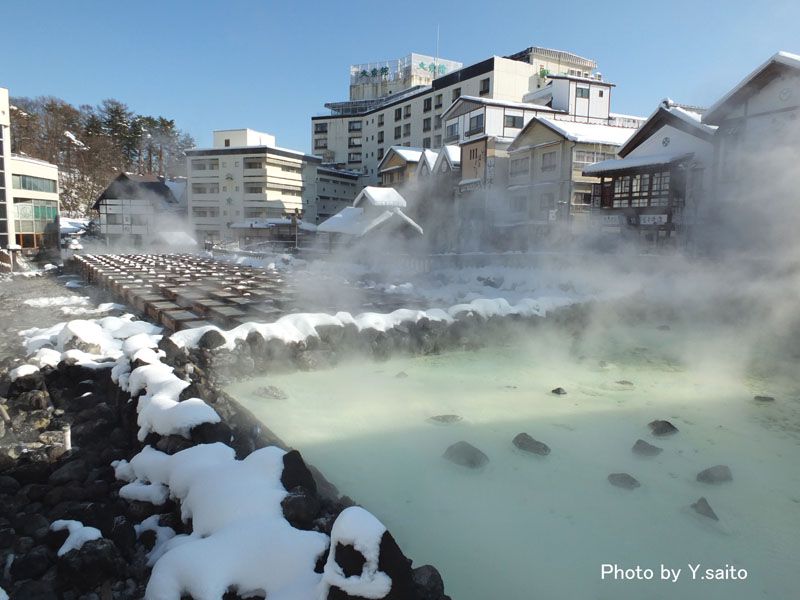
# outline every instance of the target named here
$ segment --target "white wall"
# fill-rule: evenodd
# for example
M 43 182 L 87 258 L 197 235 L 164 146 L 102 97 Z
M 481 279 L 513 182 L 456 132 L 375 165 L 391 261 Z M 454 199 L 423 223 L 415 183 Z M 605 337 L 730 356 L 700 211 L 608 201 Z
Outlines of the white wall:
M 250 129 L 234 129 L 232 130 L 215 130 L 213 133 L 213 147 L 218 148 L 226 147 L 225 140 L 229 141 L 228 146 L 232 147 L 253 146 L 267 146 L 274 147 L 277 141 L 273 135 Z

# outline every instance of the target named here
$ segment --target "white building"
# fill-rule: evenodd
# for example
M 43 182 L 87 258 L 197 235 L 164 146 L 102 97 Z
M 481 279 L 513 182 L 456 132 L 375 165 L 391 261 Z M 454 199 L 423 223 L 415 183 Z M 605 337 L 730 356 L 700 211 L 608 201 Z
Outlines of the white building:
M 251 219 L 263 219 L 287 217 L 292 215 L 315 214 L 317 168 L 320 164 L 320 158 L 276 146 L 274 136 L 248 129 L 214 131 L 214 147 L 203 149 L 194 149 L 187 152 L 189 221 L 198 241 L 234 240 L 235 236 L 229 225 Z
M 442 116 L 461 95 L 511 102 L 521 102 L 526 94 L 544 87 L 550 74 L 577 74 L 590 76 L 596 67 L 595 62 L 566 52 L 535 48 L 530 48 L 510 58 L 495 56 L 470 66 L 438 76 L 427 85 L 418 85 L 404 89 L 393 89 L 391 94 L 365 101 L 354 99 L 351 88 L 351 101 L 326 104 L 332 110 L 330 115 L 312 117 L 312 151 L 326 162 L 362 172 L 368 183 L 375 184 L 379 181 L 378 166 L 390 146 L 405 146 L 437 149 L 446 143 Z
M 0 87 L 0 249 L 5 248 L 11 243 L 15 243 L 11 196 L 12 182 L 10 169 L 11 165 L 10 114 L 8 90 Z
M 351 205 L 316 227 L 319 232 L 355 238 L 360 238 L 379 230 L 390 235 L 399 233 L 404 234 L 423 235 L 423 229 L 403 211 L 407 206 L 405 199 L 393 188 L 386 188 L 367 186 L 359 194 Z
M 13 209 L 11 213 L 15 243 L 26 250 L 37 250 L 43 247 L 58 248 L 59 240 L 59 199 L 58 184 L 59 172 L 57 166 L 48 162 L 24 156 L 12 155 L 10 160 L 12 187 L 11 192 Z

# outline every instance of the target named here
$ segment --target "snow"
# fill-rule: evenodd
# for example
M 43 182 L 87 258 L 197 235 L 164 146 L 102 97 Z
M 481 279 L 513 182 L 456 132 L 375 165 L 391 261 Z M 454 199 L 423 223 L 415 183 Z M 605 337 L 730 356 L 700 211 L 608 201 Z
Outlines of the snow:
M 402 196 L 396 189 L 389 187 L 383 187 L 367 186 L 358 194 L 353 203 L 353 207 L 358 207 L 365 200 L 370 206 L 393 208 L 404 208 L 408 205 Z
M 32 357 L 28 359 L 30 364 L 40 368 L 47 366 L 56 367 L 62 358 L 62 352 L 48 348 L 40 348 Z
M 0 600 L 9 600 L 9 597 L 7 593 L 1 587 L 0 589 Z
M 125 305 L 114 303 L 101 303 L 95 308 L 74 307 L 66 306 L 61 306 L 60 310 L 64 315 L 71 316 L 82 316 L 95 315 L 109 312 L 113 310 L 122 310 L 126 308 Z
M 24 300 L 22 303 L 28 306 L 36 308 L 58 307 L 79 306 L 85 306 L 89 303 L 90 299 L 88 296 L 61 296 L 57 297 L 43 297 Z
M 63 136 L 67 137 L 76 147 L 84 149 L 87 148 L 85 144 L 78 139 L 73 133 L 69 131 L 65 131 Z
M 403 221 L 422 234 L 423 229 L 398 208 L 394 208 L 380 212 L 371 211 L 369 214 L 360 207 L 351 206 L 345 208 L 322 223 L 317 228 L 319 232 L 328 233 L 337 233 L 361 237 L 392 219 L 397 218 Z
M 418 148 L 405 146 L 391 146 L 381 163 L 385 161 L 388 156 L 393 152 L 400 156 L 407 162 L 417 163 L 420 160 L 423 150 L 422 148 Z M 390 188 L 381 188 L 384 189 L 392 189 Z
M 148 566 L 152 567 L 155 563 L 168 549 L 167 543 L 176 536 L 175 532 L 172 528 L 159 525 L 160 515 L 154 515 L 144 520 L 139 524 L 134 526 L 138 538 L 144 531 L 153 531 L 156 535 L 155 545 L 148 554 Z
M 257 218 L 231 223 L 230 228 L 235 229 L 266 229 L 281 225 L 290 226 L 294 224 L 292 219 L 284 217 L 280 218 Z M 299 230 L 315 232 L 317 230 L 316 225 L 305 221 L 301 219 L 297 219 L 297 226 Z
M 167 501 L 169 494 L 168 488 L 162 484 L 150 484 L 134 481 L 123 486 L 119 491 L 119 495 L 126 500 L 148 502 L 157 505 L 162 505 Z
M 39 367 L 29 364 L 25 364 L 11 370 L 8 375 L 11 382 L 15 381 L 19 378 L 35 374 L 39 371 Z
M 534 119 L 562 135 L 570 141 L 582 143 L 595 143 L 622 146 L 638 129 L 597 124 L 582 123 L 560 120 L 544 117 L 535 117 Z
M 84 526 L 81 522 L 73 520 L 56 520 L 51 524 L 50 529 L 54 531 L 68 530 L 69 535 L 56 554 L 60 557 L 73 550 L 80 549 L 86 542 L 102 538 L 101 532 L 94 527 Z
M 327 598 L 328 591 L 331 586 L 336 586 L 349 595 L 355 597 L 376 599 L 384 597 L 391 590 L 392 582 L 388 576 L 378 569 L 380 541 L 387 528 L 371 514 L 361 507 L 353 506 L 346 509 L 337 517 L 331 532 L 331 548 L 335 549 L 339 543 L 352 546 L 362 554 L 366 560 L 360 575 L 345 577 L 343 570 L 335 561 L 335 552 L 329 553 L 320 585 L 320 598 Z
M 682 152 L 665 153 L 656 155 L 636 156 L 630 156 L 623 159 L 611 159 L 602 161 L 586 166 L 583 170 L 583 174 L 587 175 L 591 175 L 631 169 L 651 165 L 655 166 L 668 164 L 692 157 L 693 153 Z

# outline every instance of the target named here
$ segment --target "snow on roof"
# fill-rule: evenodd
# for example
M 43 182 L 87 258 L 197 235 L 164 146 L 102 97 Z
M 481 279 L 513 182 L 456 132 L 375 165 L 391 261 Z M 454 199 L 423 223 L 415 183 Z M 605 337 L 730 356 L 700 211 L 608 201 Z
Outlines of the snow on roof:
M 293 225 L 292 219 L 287 217 L 281 217 L 279 218 L 260 218 L 249 219 L 233 223 L 230 226 L 231 229 L 266 229 L 283 225 Z M 297 224 L 299 229 L 307 231 L 317 231 L 315 224 L 305 222 L 301 219 L 297 219 Z
M 422 154 L 422 158 L 427 165 L 430 170 L 432 170 L 435 164 L 438 157 L 438 153 L 434 151 L 429 149 L 425 149 Z
M 185 193 L 187 186 L 187 180 L 175 180 L 165 179 L 164 183 L 169 189 L 172 193 L 176 201 L 180 202 L 185 199 Z
M 422 148 L 399 146 L 394 146 L 390 148 L 390 151 L 394 151 L 408 162 L 418 162 L 420 159 L 424 150 Z
M 714 133 L 717 128 L 716 126 L 708 125 L 702 123 L 702 113 L 678 105 L 667 98 L 663 103 L 664 109 L 681 120 L 693 126 L 703 130 L 709 133 Z
M 784 51 L 780 51 L 776 53 L 750 73 L 728 92 L 709 108 L 707 112 L 703 115 L 703 122 L 713 122 L 719 115 L 720 109 L 732 99 L 746 88 L 749 83 L 757 77 L 760 73 L 773 64 L 779 64 L 796 69 L 800 69 L 800 55 L 795 54 Z
M 582 171 L 584 175 L 593 175 L 653 165 L 662 165 L 667 164 L 691 157 L 693 153 L 681 152 L 677 153 L 630 157 L 622 159 L 611 159 L 598 162 L 587 166 Z
M 624 127 L 556 120 L 545 117 L 535 117 L 534 119 L 562 135 L 571 141 L 583 143 L 598 143 L 619 146 L 629 139 L 637 129 Z
M 451 165 L 459 165 L 461 160 L 461 151 L 460 146 L 456 145 L 447 145 L 443 147 L 447 159 Z
M 565 74 L 548 74 L 547 77 L 551 79 L 565 79 L 608 86 L 609 87 L 616 87 L 616 85 L 612 83 L 599 79 L 592 77 L 587 77 Z
M 363 208 L 353 206 L 345 208 L 322 223 L 318 225 L 317 230 L 321 232 L 332 233 L 338 233 L 360 237 L 396 216 L 422 234 L 422 228 L 398 208 L 390 208 L 377 213 L 373 212 L 368 214 Z
M 442 119 L 455 108 L 460 102 L 470 102 L 478 104 L 497 106 L 527 110 L 541 111 L 551 113 L 564 113 L 565 111 L 557 110 L 547 106 L 524 102 L 496 100 L 497 99 L 469 96 L 461 96 L 442 114 Z
M 405 208 L 407 204 L 405 200 L 396 189 L 389 187 L 383 187 L 367 186 L 358 194 L 353 203 L 353 207 L 358 207 L 365 199 L 370 206 Z

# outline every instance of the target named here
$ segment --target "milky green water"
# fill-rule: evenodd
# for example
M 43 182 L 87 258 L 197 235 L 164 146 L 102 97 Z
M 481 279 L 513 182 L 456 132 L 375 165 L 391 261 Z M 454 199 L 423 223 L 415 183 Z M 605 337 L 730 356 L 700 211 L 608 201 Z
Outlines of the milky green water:
M 692 334 L 642 328 L 610 332 L 591 343 L 553 333 L 471 352 L 463 351 L 428 357 L 398 358 L 382 363 L 357 361 L 326 371 L 271 376 L 238 383 L 227 390 L 347 494 L 378 516 L 417 565 L 431 562 L 442 572 L 448 594 L 455 600 L 516 599 L 573 600 L 666 599 L 789 600 L 800 596 L 800 413 L 797 388 L 790 382 L 760 379 L 746 373 L 731 343 L 711 348 L 702 335 L 687 345 Z M 458 466 L 441 458 L 446 447 L 464 439 L 488 454 L 491 463 L 477 472 Z M 652 581 L 616 581 L 600 578 L 603 563 L 655 569 Z M 524 430 L 553 449 L 548 457 L 526 455 L 512 446 L 511 439 Z M 735 481 L 717 486 L 696 482 L 696 473 L 715 464 L 730 465 Z M 699 580 L 705 568 L 746 568 L 746 581 Z M 669 418 L 681 431 L 668 439 L 652 437 L 646 423 Z M 611 472 L 628 472 L 642 483 L 635 491 L 613 487 L 606 479 Z M 638 437 L 664 448 L 659 457 L 641 458 L 630 451 Z M 720 518 L 718 523 L 696 514 L 688 506 L 704 495 Z M 459 414 L 464 421 L 453 425 L 435 425 L 425 420 L 437 414 Z M 268 383 L 285 390 L 288 400 L 270 400 L 257 390 Z M 682 570 L 677 583 L 660 581 L 660 566 Z M 752 398 L 765 393 L 778 397 L 774 404 L 757 404 Z M 692 580 L 688 564 L 701 564 L 697 580 Z M 549 393 L 557 385 L 567 389 L 566 397 Z M 633 387 L 615 383 L 629 379 Z

